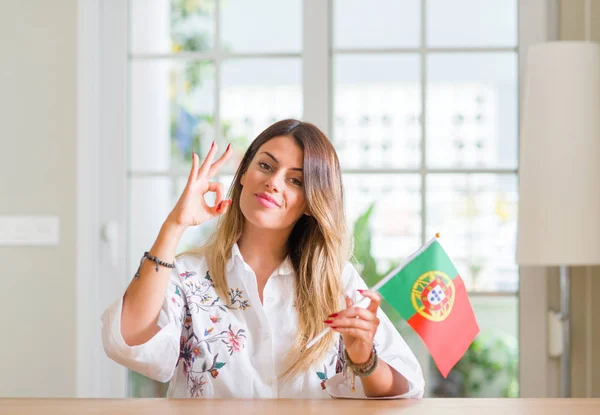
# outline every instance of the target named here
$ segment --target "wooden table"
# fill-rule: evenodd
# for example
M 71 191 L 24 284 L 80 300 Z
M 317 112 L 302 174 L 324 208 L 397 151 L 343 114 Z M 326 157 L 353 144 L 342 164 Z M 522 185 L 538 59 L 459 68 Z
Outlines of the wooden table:
M 121 415 L 154 414 L 168 415 L 172 414 L 183 415 L 199 414 L 222 415 L 310 415 L 340 414 L 347 415 L 394 414 L 411 415 L 415 414 L 434 415 L 582 415 L 600 415 L 600 399 L 433 399 L 411 400 L 221 400 L 113 399 L 15 399 L 0 399 L 0 414 L 23 415 L 62 414 L 66 415 L 93 414 Z

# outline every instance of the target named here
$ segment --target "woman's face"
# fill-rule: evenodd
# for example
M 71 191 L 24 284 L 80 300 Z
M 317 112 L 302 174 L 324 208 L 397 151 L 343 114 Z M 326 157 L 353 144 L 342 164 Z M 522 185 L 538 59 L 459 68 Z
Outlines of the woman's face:
M 277 136 L 264 143 L 259 149 L 249 165 L 247 170 L 241 177 L 242 189 L 240 199 L 240 208 L 246 220 L 259 228 L 276 229 L 290 229 L 303 214 L 308 214 L 304 188 L 303 173 L 303 151 L 292 136 Z

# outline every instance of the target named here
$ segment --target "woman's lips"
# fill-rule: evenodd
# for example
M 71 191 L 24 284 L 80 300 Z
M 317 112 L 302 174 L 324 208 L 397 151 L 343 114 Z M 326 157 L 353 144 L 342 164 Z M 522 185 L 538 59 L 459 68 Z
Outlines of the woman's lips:
M 276 203 L 269 199 L 259 194 L 256 195 L 258 202 L 265 207 L 270 208 L 275 208 L 279 206 Z

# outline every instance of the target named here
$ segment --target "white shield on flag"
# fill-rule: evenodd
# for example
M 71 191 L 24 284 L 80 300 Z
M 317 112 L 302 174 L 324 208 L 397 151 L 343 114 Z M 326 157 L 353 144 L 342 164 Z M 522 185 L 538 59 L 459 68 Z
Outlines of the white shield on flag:
M 439 305 L 446 297 L 446 295 L 442 289 L 439 285 L 436 285 L 427 295 L 428 302 L 432 305 Z

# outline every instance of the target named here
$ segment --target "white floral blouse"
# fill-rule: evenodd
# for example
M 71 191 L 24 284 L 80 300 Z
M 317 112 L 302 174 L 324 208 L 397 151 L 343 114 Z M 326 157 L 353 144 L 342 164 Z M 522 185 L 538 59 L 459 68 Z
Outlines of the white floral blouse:
M 231 259 L 226 263 L 226 275 L 229 287 L 230 305 L 217 296 L 205 260 L 192 256 L 182 256 L 176 260 L 176 267 L 172 273 L 158 322 L 161 331 L 144 344 L 130 347 L 124 342 L 120 329 L 122 296 L 103 313 L 102 339 L 106 354 L 116 362 L 148 377 L 161 382 L 170 381 L 167 397 L 174 398 L 365 398 L 359 378 L 356 378 L 356 388 L 353 393 L 349 380 L 342 374 L 340 361 L 342 342 L 336 341 L 323 361 L 308 372 L 284 382 L 278 376 L 290 365 L 286 358 L 297 332 L 297 314 L 294 303 L 294 270 L 288 257 L 270 277 L 264 288 L 263 304 L 259 300 L 255 274 L 244 261 L 237 245 L 233 246 Z M 403 375 L 410 383 L 409 392 L 392 398 L 421 398 L 424 391 L 424 381 L 420 365 L 407 345 L 385 314 L 379 309 L 380 325 L 374 339 L 379 358 Z M 358 301 L 357 289 L 368 288 L 349 262 L 342 275 L 345 294 Z

